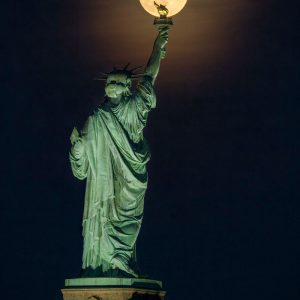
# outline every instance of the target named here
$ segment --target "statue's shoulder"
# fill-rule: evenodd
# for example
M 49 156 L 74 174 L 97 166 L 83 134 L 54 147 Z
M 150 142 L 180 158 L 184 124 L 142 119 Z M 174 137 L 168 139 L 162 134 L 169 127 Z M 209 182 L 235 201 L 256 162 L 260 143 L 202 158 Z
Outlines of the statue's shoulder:
M 82 130 L 87 133 L 93 131 L 96 125 L 97 124 L 100 117 L 102 107 L 101 109 L 100 105 L 99 107 L 95 108 L 90 114 L 86 120 Z
M 101 109 L 101 107 L 99 106 L 97 107 L 91 112 L 86 120 L 85 124 L 84 125 L 85 128 L 87 128 L 94 125 L 91 125 L 96 122 L 99 117 Z
M 91 116 L 94 117 L 98 117 L 101 112 L 107 112 L 109 109 L 108 104 L 109 103 L 106 102 L 102 103 L 94 109 L 94 110 Z

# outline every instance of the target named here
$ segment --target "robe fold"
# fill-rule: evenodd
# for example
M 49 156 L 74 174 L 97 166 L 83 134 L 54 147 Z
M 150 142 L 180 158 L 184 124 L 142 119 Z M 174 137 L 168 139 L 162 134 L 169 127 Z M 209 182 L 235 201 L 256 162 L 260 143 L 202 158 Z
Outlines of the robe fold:
M 80 152 L 74 150 L 75 142 L 72 147 L 69 156 L 73 173 L 77 178 L 82 180 L 86 178 L 86 187 L 83 218 L 83 236 L 84 242 L 82 262 L 82 269 L 90 268 L 95 269 L 100 267 L 104 273 L 112 267 L 111 260 L 116 257 L 122 260 L 125 264 L 133 266 L 136 264 L 135 257 L 135 245 L 143 217 L 144 203 L 144 198 L 147 186 L 147 177 L 146 164 L 150 158 L 149 149 L 143 135 L 143 130 L 146 124 L 148 113 L 156 104 L 156 97 L 150 80 L 145 77 L 138 85 L 134 94 L 123 98 L 119 104 L 114 106 L 107 102 L 99 107 L 88 119 L 81 133 L 81 138 L 77 141 Z

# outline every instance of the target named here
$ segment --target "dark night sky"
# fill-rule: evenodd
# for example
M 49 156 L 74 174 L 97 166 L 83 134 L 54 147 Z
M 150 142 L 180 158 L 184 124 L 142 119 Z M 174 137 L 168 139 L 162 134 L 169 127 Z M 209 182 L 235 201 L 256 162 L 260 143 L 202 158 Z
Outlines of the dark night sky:
M 152 159 L 149 165 L 149 189 L 146 196 L 144 224 L 138 242 L 138 254 L 141 269 L 153 278 L 162 280 L 169 295 L 167 299 L 233 300 L 268 299 L 300 299 L 300 266 L 299 262 L 300 240 L 300 212 L 298 179 L 299 167 L 299 82 L 298 11 L 291 1 L 281 5 L 269 0 L 189 0 L 186 8 L 174 19 L 175 25 L 170 34 L 167 58 L 163 61 L 156 87 L 158 98 L 158 106 L 151 114 L 145 134 L 151 146 Z M 101 71 L 108 71 L 114 66 L 121 67 L 129 61 L 135 66 L 146 64 L 156 34 L 151 16 L 144 12 L 137 0 L 81 0 L 66 1 L 50 0 L 39 1 L 30 0 L 10 2 L 1 34 L 4 52 L 1 57 L 2 115 L 2 199 L 0 203 L 1 247 L 1 294 L 8 299 L 59 299 L 64 278 L 75 277 L 80 271 L 82 246 L 81 221 L 85 183 L 77 180 L 72 176 L 68 160 L 69 137 L 74 125 L 80 126 L 101 100 L 104 85 L 91 79 Z

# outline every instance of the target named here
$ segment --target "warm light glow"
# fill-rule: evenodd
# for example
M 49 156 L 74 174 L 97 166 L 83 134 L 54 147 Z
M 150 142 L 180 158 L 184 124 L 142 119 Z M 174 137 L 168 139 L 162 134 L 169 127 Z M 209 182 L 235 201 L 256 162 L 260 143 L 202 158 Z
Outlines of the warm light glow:
M 187 0 L 156 0 L 155 2 L 160 5 L 162 5 L 166 6 L 169 11 L 168 17 L 170 17 L 180 12 L 186 4 Z M 154 0 L 140 0 L 140 2 L 144 9 L 149 13 L 154 16 L 159 17 L 159 15 L 157 9 L 154 4 Z

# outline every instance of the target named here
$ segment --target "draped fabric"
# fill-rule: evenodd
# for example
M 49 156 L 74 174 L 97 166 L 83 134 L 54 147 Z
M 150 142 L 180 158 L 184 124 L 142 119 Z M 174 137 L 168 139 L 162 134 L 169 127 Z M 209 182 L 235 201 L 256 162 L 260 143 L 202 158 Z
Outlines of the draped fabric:
M 82 264 L 82 269 L 89 268 L 95 269 L 100 267 L 104 272 L 112 268 L 111 261 L 116 257 L 126 264 L 135 265 L 135 245 L 143 217 L 144 203 L 144 198 L 147 186 L 147 177 L 146 164 L 150 158 L 149 150 L 143 135 L 143 130 L 146 124 L 148 113 L 157 104 L 151 81 L 146 78 L 138 84 L 135 94 L 123 98 L 119 104 L 114 107 L 109 101 L 99 107 L 88 119 L 81 133 L 81 138 L 77 142 L 82 150 L 78 153 L 74 149 L 76 142 L 72 147 L 70 153 L 70 160 L 73 173 L 78 179 L 86 179 L 86 187 L 83 218 L 83 234 L 84 242 Z

